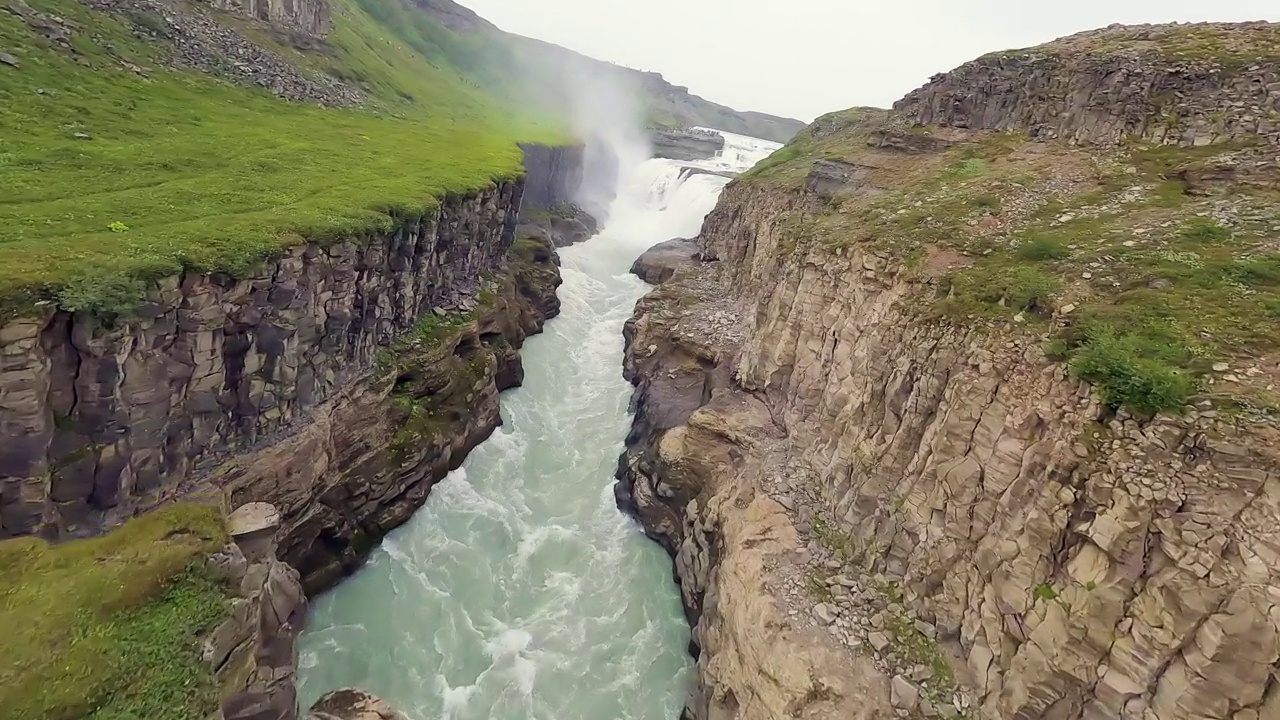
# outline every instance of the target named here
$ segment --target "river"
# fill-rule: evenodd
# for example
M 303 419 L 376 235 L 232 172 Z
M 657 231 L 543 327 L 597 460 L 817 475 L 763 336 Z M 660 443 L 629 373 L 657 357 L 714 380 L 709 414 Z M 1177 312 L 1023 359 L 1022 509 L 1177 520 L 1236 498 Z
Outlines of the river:
M 676 720 L 685 702 L 693 665 L 687 651 L 689 636 L 668 556 L 615 507 L 612 478 L 628 426 L 629 385 L 621 378 L 622 327 L 648 286 L 627 272 L 632 261 L 649 246 L 670 238 L 695 236 L 727 180 L 707 174 L 681 179 L 679 163 L 653 159 L 626 169 L 604 228 L 590 241 L 562 250 L 562 313 L 524 347 L 525 384 L 503 395 L 503 427 L 471 453 L 463 465 L 435 487 L 424 507 L 406 524 L 389 535 L 356 575 L 314 601 L 301 642 L 299 697 L 304 708 L 332 689 L 356 685 L 385 699 L 414 720 Z M 769 154 L 776 144 L 727 134 L 726 150 L 703 167 L 742 170 Z

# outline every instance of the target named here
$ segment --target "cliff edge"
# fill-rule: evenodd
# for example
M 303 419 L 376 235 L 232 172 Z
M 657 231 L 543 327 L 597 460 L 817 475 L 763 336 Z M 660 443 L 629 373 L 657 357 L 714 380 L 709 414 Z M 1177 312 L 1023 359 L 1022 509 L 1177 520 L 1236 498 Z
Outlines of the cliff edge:
M 1161 720 L 1252 720 L 1280 716 L 1280 469 L 1277 382 L 1280 377 L 1280 171 L 1275 162 L 1280 120 L 1280 25 L 1256 24 L 1110 27 L 1034 48 L 987 55 L 930 81 L 888 110 L 857 108 L 821 118 L 750 173 L 731 183 L 702 229 L 698 254 L 640 303 L 627 329 L 626 373 L 636 384 L 636 421 L 619 469 L 619 499 L 672 554 L 698 651 L 699 686 L 686 714 L 692 718 L 950 717 Z

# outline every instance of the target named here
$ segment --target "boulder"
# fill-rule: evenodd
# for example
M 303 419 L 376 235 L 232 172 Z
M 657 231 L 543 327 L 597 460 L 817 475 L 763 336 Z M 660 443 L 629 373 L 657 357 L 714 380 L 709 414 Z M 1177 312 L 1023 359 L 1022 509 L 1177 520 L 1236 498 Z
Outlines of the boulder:
M 646 282 L 655 285 L 661 284 L 671 278 L 677 268 L 694 260 L 698 245 L 696 239 L 676 238 L 655 245 L 641 255 L 632 265 L 630 271 Z
M 352 688 L 347 688 L 330 692 L 318 700 L 311 708 L 306 720 L 407 720 L 406 716 L 401 714 L 384 701 L 364 691 Z

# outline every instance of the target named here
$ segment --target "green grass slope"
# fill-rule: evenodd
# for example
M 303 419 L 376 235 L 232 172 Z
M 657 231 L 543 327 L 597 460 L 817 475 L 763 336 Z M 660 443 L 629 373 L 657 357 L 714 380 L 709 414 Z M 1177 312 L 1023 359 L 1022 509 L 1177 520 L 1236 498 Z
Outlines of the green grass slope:
M 548 99 L 561 105 L 570 103 L 563 78 L 569 78 L 570 83 L 608 77 L 616 87 L 631 90 L 637 108 L 644 112 L 646 123 L 652 126 L 705 126 L 784 143 L 805 127 L 803 121 L 750 111 L 739 111 L 692 94 L 688 88 L 674 85 L 657 73 L 640 71 L 597 60 L 548 42 L 504 32 L 469 9 L 451 0 L 408 0 L 419 10 L 439 23 L 457 31 L 456 36 L 497 49 L 489 57 L 502 59 L 497 65 L 508 84 L 505 91 L 525 104 L 537 104 Z M 517 78 L 521 87 L 511 87 L 510 78 Z
M 0 717 L 10 720 L 153 720 L 208 717 L 216 707 L 217 689 L 211 672 L 200 659 L 196 636 L 216 625 L 227 613 L 227 590 L 205 565 L 205 558 L 228 542 L 218 509 L 179 503 L 130 522 L 107 536 L 52 546 L 32 537 L 0 541 L 0 628 L 4 629 L 4 652 L 0 654 Z
M 139 38 L 128 20 L 93 11 L 72 0 L 32 0 L 30 6 L 80 25 L 72 40 L 76 56 L 41 39 L 18 16 L 0 10 L 0 48 L 18 58 L 20 67 L 0 66 L 0 311 L 9 315 L 42 300 L 110 315 L 128 310 L 142 294 L 147 280 L 185 269 L 242 274 L 287 244 L 388 228 L 393 214 L 429 212 L 443 193 L 469 191 L 521 172 L 517 141 L 565 142 L 568 138 L 558 122 L 525 111 L 490 91 L 495 71 L 484 43 L 459 36 L 393 0 L 333 0 L 335 30 L 327 40 L 329 52 L 308 54 L 277 44 L 260 29 L 226 14 L 213 14 L 307 71 L 327 73 L 359 85 L 370 97 L 364 108 L 339 110 L 296 104 L 206 74 L 164 68 L 164 44 Z M 148 69 L 145 78 L 125 63 Z

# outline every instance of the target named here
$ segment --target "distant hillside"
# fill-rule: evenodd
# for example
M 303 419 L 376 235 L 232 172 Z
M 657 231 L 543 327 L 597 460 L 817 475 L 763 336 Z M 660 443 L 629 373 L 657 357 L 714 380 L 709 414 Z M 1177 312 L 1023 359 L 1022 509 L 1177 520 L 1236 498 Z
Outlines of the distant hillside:
M 551 45 L 504 33 L 466 9 L 446 0 L 299 0 L 248 4 L 233 0 L 7 0 L 0 4 L 0 267 L 0 316 L 43 301 L 104 312 L 133 305 L 149 281 L 185 270 L 242 275 L 298 239 L 332 238 L 389 226 L 394 216 L 428 211 L 442 195 L 469 191 L 522 172 L 518 142 L 572 143 L 570 114 L 584 97 L 614 112 L 612 99 L 600 103 L 600 90 L 629 85 L 654 123 L 706 125 L 767 138 L 787 139 L 800 123 L 736 112 L 702 100 L 649 75 L 602 63 Z M 608 81 L 583 93 L 584 82 Z
M 749 111 L 739 111 L 692 94 L 687 87 L 670 84 L 659 73 L 638 71 L 597 60 L 553 44 L 505 32 L 469 9 L 450 0 L 410 0 L 413 4 L 442 25 L 465 37 L 469 35 L 497 40 L 512 51 L 515 62 L 503 75 L 508 79 L 523 75 L 527 82 L 523 86 L 527 91 L 531 86 L 538 98 L 525 98 L 531 102 L 552 100 L 562 107 L 564 89 L 557 80 L 566 74 L 587 77 L 608 77 L 621 86 L 633 88 L 647 111 L 649 124 L 660 126 L 706 126 L 784 143 L 806 126 L 802 121 Z

